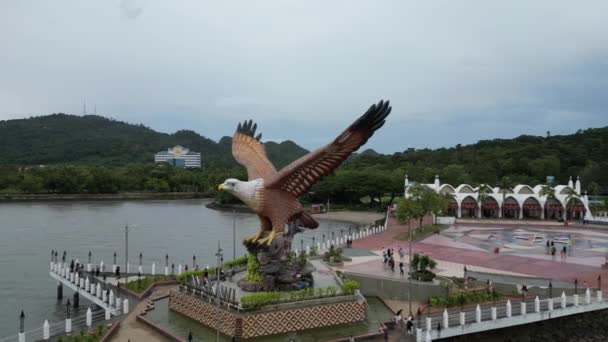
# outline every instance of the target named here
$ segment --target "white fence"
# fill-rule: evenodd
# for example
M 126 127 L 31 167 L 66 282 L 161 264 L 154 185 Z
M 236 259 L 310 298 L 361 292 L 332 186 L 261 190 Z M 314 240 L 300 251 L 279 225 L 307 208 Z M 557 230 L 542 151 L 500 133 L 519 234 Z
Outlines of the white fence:
M 580 299 L 578 294 L 568 297 L 563 293 L 559 298 L 550 298 L 541 300 L 537 297 L 531 302 L 523 302 L 513 305 L 508 300 L 504 306 L 493 306 L 483 309 L 478 304 L 474 311 L 464 312 L 450 312 L 446 309 L 440 317 L 426 317 L 424 327 L 418 327 L 416 331 L 416 342 L 430 341 L 441 338 L 445 338 L 520 325 L 571 315 L 600 310 L 608 308 L 608 303 L 603 300 L 601 290 L 596 292 L 595 296 L 591 296 L 591 292 L 588 288 L 584 295 Z

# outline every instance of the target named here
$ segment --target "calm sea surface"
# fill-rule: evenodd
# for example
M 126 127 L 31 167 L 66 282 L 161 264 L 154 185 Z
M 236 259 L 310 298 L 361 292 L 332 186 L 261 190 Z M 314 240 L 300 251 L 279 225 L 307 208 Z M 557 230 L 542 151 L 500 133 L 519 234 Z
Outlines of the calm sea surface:
M 107 265 L 111 265 L 113 252 L 118 252 L 118 265 L 124 265 L 125 224 L 129 223 L 129 256 L 131 267 L 135 268 L 138 263 L 139 252 L 143 253 L 143 264 L 148 267 L 156 261 L 157 273 L 163 272 L 165 254 L 169 254 L 170 262 L 192 264 L 192 255 L 196 255 L 199 266 L 216 263 L 214 255 L 219 240 L 224 250 L 224 260 L 231 259 L 233 254 L 233 213 L 206 209 L 206 200 L 182 200 L 176 201 L 16 203 L 0 204 L 0 338 L 19 332 L 19 311 L 24 310 L 26 317 L 26 331 L 41 327 L 45 319 L 54 322 L 65 319 L 65 300 L 73 294 L 65 287 L 63 303 L 56 300 L 56 283 L 48 274 L 51 250 L 66 251 L 68 260 L 77 258 L 86 263 L 88 251 L 92 251 L 94 264 L 102 260 Z M 243 237 L 255 233 L 259 225 L 257 217 L 253 214 L 237 213 L 236 224 L 236 257 L 244 255 L 245 250 L 240 242 Z M 311 244 L 313 235 L 319 240 L 324 233 L 329 237 L 332 231 L 339 237 L 340 229 L 347 230 L 349 224 L 321 220 L 319 229 L 298 234 L 294 239 L 294 247 L 299 247 L 302 240 Z M 81 308 L 75 315 L 83 315 L 88 304 L 81 296 Z

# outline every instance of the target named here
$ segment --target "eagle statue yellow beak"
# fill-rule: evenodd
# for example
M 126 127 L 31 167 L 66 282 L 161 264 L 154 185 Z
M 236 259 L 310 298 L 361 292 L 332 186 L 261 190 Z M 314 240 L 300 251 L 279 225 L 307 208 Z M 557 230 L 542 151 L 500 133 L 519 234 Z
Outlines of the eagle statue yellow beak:
M 218 190 L 225 190 L 226 188 L 224 184 L 220 184 L 218 187 Z

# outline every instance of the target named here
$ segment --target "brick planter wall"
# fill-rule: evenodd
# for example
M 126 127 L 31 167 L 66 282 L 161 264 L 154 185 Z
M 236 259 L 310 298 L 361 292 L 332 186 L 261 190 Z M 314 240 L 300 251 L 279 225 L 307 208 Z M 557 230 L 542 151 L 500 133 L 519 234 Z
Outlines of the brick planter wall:
M 217 318 L 217 306 L 186 293 L 172 291 L 169 300 L 169 308 L 213 329 L 217 329 L 217 324 L 220 323 L 220 330 L 223 334 L 244 338 L 250 338 L 277 334 L 362 321 L 366 319 L 366 303 L 361 300 L 350 300 L 310 306 L 301 306 L 293 305 L 293 308 L 271 311 L 266 311 L 239 313 L 221 309 Z

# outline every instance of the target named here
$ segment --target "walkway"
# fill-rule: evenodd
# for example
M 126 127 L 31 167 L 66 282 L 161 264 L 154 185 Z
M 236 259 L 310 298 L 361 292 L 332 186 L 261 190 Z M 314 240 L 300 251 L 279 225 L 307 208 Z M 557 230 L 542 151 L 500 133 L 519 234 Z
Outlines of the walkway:
M 167 338 L 146 326 L 142 323 L 136 320 L 136 316 L 144 310 L 148 304 L 148 300 L 142 300 L 121 323 L 118 333 L 113 337 L 111 341 L 124 342 L 129 340 L 134 341 L 159 342 L 163 342 L 167 340 Z M 175 288 L 175 286 L 163 286 L 155 289 L 149 297 L 150 299 L 164 296 L 168 294 L 170 290 Z

